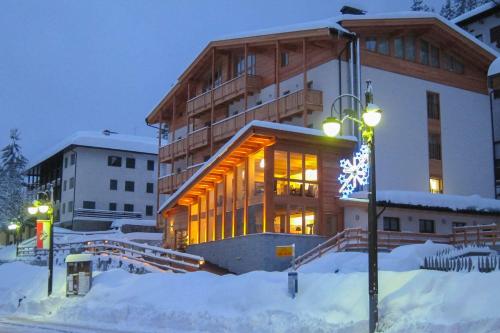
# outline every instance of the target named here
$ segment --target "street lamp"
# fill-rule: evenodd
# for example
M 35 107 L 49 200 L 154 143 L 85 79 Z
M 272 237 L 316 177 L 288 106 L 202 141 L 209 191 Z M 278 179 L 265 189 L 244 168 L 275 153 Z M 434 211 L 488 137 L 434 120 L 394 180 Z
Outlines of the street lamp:
M 33 205 L 27 208 L 29 215 L 37 215 L 39 214 L 48 215 L 50 221 L 49 224 L 49 251 L 48 266 L 49 270 L 48 283 L 48 296 L 50 296 L 52 292 L 53 270 L 53 238 L 54 240 L 53 231 L 53 212 L 54 214 L 53 206 L 53 187 L 51 187 L 49 191 L 39 193 L 45 197 L 45 201 L 37 200 L 33 200 Z
M 367 87 L 365 93 L 365 99 L 366 103 L 365 107 L 359 98 L 351 94 L 344 94 L 339 96 L 333 101 L 331 109 L 331 116 L 325 119 L 323 123 L 323 130 L 327 136 L 334 137 L 340 133 L 342 124 L 346 119 L 350 119 L 359 125 L 363 140 L 367 143 L 370 151 L 369 172 L 369 194 L 368 217 L 368 258 L 369 266 L 368 270 L 369 276 L 369 332 L 375 332 L 378 321 L 378 263 L 377 224 L 376 201 L 375 144 L 374 129 L 379 123 L 382 117 L 382 110 L 377 105 L 373 103 L 373 91 L 371 81 L 367 81 Z M 362 116 L 362 120 L 351 114 L 353 110 L 348 110 L 346 115 L 342 118 L 342 109 L 339 113 L 340 119 L 334 117 L 333 112 L 335 110 L 335 102 L 343 97 L 347 97 L 351 98 L 359 104 L 363 110 Z

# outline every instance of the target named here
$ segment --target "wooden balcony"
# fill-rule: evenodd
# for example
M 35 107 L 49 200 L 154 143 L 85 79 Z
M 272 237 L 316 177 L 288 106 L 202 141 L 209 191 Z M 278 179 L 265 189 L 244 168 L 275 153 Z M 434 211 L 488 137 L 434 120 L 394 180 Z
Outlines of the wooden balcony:
M 261 78 L 258 76 L 248 75 L 247 80 L 247 86 L 245 87 L 245 76 L 241 75 L 218 86 L 213 89 L 214 97 L 214 105 L 216 106 L 233 100 L 241 96 L 245 93 L 245 88 L 250 93 L 254 93 L 260 90 L 261 86 Z M 212 90 L 210 90 L 187 101 L 187 112 L 188 116 L 193 116 L 210 109 L 211 107 L 211 94 Z
M 196 172 L 204 163 L 192 166 L 176 174 L 172 174 L 159 178 L 158 183 L 158 188 L 161 194 L 169 194 L 174 192 Z
M 186 155 L 189 147 L 190 151 L 206 146 L 209 142 L 209 127 L 205 127 L 189 133 L 187 139 L 185 138 L 179 139 L 160 148 L 159 152 L 160 156 L 160 163 L 168 163 L 174 158 Z
M 276 122 L 284 118 L 300 115 L 305 111 L 323 111 L 322 92 L 315 90 L 307 90 L 305 94 L 303 89 L 281 97 L 277 100 L 274 100 L 254 107 L 249 109 L 245 112 L 232 116 L 215 123 L 212 128 L 214 141 L 218 141 L 226 139 L 232 136 L 245 125 L 253 120 L 259 120 Z M 279 104 L 279 112 L 276 111 Z M 276 118 L 279 113 L 279 119 Z

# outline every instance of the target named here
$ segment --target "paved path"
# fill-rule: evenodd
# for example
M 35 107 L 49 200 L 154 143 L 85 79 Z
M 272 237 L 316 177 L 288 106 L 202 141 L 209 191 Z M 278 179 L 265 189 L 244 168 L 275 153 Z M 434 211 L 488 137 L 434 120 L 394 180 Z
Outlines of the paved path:
M 53 323 L 47 323 L 25 319 L 15 318 L 10 318 L 8 319 L 0 319 L 0 333 L 131 333 L 129 332 L 112 330 L 91 328 Z

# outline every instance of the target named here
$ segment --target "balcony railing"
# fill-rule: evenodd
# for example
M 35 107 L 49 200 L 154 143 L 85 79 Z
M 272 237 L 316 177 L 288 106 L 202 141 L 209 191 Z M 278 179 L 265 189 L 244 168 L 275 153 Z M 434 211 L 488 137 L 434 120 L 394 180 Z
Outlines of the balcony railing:
M 214 105 L 217 105 L 228 102 L 244 94 L 245 92 L 245 76 L 241 75 L 218 86 L 213 89 L 214 97 Z M 211 95 L 212 89 L 187 101 L 187 112 L 188 116 L 192 116 L 210 109 L 211 107 Z M 259 91 L 261 86 L 261 78 L 258 76 L 248 75 L 246 88 L 247 92 L 252 93 Z
M 209 127 L 205 127 L 194 131 L 188 134 L 187 139 L 185 138 L 179 139 L 173 142 L 161 147 L 159 151 L 160 157 L 160 161 L 163 163 L 168 163 L 171 159 L 186 155 L 188 149 L 191 150 L 206 146 L 209 142 Z
M 179 173 L 167 175 L 163 177 L 159 178 L 158 186 L 160 193 L 165 194 L 172 193 L 176 190 L 194 174 L 203 164 L 203 163 L 192 166 L 184 170 Z
M 276 121 L 288 117 L 294 116 L 300 114 L 305 110 L 310 111 L 323 111 L 322 95 L 322 91 L 311 90 L 307 90 L 304 98 L 304 89 L 283 96 L 278 99 L 253 107 L 242 113 L 240 113 L 215 123 L 212 128 L 214 141 L 218 141 L 226 139 L 234 135 L 241 128 L 253 120 Z M 280 110 L 277 112 L 278 104 Z M 277 118 L 279 114 L 279 119 Z

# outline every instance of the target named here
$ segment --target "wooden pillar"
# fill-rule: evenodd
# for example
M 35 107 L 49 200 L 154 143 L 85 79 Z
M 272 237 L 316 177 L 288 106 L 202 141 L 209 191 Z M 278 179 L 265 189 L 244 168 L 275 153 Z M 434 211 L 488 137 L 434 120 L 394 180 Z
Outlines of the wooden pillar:
M 159 152 L 161 148 L 162 125 L 162 118 L 160 114 L 158 133 L 158 149 L 157 164 L 156 169 L 157 167 L 157 176 L 156 197 L 156 210 L 158 211 L 160 207 L 160 185 L 159 187 L 160 179 L 160 165 L 161 161 L 160 158 L 160 154 Z M 161 213 L 156 212 L 156 226 L 159 227 L 160 225 Z
M 190 243 L 191 229 L 191 209 L 192 205 L 190 203 L 187 208 L 188 213 L 187 220 L 187 245 L 191 244 Z
M 210 198 L 209 191 L 208 189 L 205 193 L 206 200 L 205 201 L 206 220 L 205 239 L 207 243 L 209 241 L 210 227 L 210 221 L 209 206 Z
M 214 121 L 214 98 L 215 78 L 215 48 L 212 48 L 212 55 L 211 76 L 212 80 L 211 91 L 211 105 L 210 136 L 210 151 L 212 155 L 214 146 L 213 141 L 213 133 L 212 128 Z
M 233 173 L 232 200 L 232 222 L 231 220 L 232 228 L 232 237 L 235 237 L 236 233 L 236 218 L 237 198 L 237 166 L 233 167 Z
M 246 235 L 248 230 L 248 219 L 249 211 L 248 213 L 249 195 L 249 159 L 248 155 L 245 159 L 245 170 L 244 168 L 245 175 L 244 184 L 245 188 L 244 199 L 244 210 L 243 229 L 243 235 Z
M 201 198 L 199 195 L 197 199 L 198 201 L 198 220 L 198 231 L 197 236 L 198 240 L 198 244 L 200 243 L 201 237 L 200 238 L 201 234 Z
M 308 125 L 307 119 L 308 117 L 307 102 L 306 104 L 308 91 L 307 82 L 307 61 L 306 42 L 306 38 L 303 38 L 302 42 L 302 46 L 303 72 L 303 95 L 304 93 L 303 101 L 303 105 L 304 109 L 303 112 L 304 127 L 307 127 Z
M 218 228 L 218 220 L 217 216 L 218 208 L 218 188 L 217 183 L 214 183 L 214 193 L 213 197 L 214 203 L 214 230 L 213 239 L 215 240 L 219 239 L 217 237 L 218 234 L 222 234 L 217 232 Z
M 264 158 L 265 162 L 264 175 L 264 192 L 263 225 L 263 232 L 274 232 L 273 227 L 274 229 L 274 149 L 267 146 L 264 150 Z
M 246 112 L 248 108 L 248 44 L 244 44 L 244 69 L 245 67 L 244 76 L 244 103 L 244 111 L 245 125 L 247 122 L 247 114 Z
M 176 109 L 176 97 L 174 93 L 173 97 L 172 116 L 172 141 L 169 143 L 172 144 L 175 140 L 175 129 Z M 171 146 L 171 150 L 172 154 L 171 159 L 171 174 L 174 174 L 174 159 L 173 146 Z M 174 189 L 174 178 L 172 175 L 171 180 L 171 185 L 172 193 L 175 192 Z
M 276 41 L 275 46 L 275 89 L 276 109 L 276 120 L 279 124 L 280 121 L 279 112 L 280 103 L 279 101 L 280 87 L 279 75 L 280 63 L 280 50 L 279 41 Z
M 227 175 L 223 175 L 223 194 L 222 213 L 222 222 L 221 229 L 222 227 L 221 239 L 225 239 L 225 228 L 226 220 L 227 200 Z
M 186 151 L 185 162 L 187 167 L 188 165 L 189 159 L 188 159 L 190 151 L 190 143 L 189 139 L 190 127 L 189 129 L 190 118 L 186 109 L 186 140 L 187 144 L 186 147 Z M 187 104 L 191 97 L 190 92 L 191 91 L 190 80 L 188 80 L 187 85 L 187 98 L 186 107 L 187 109 Z

